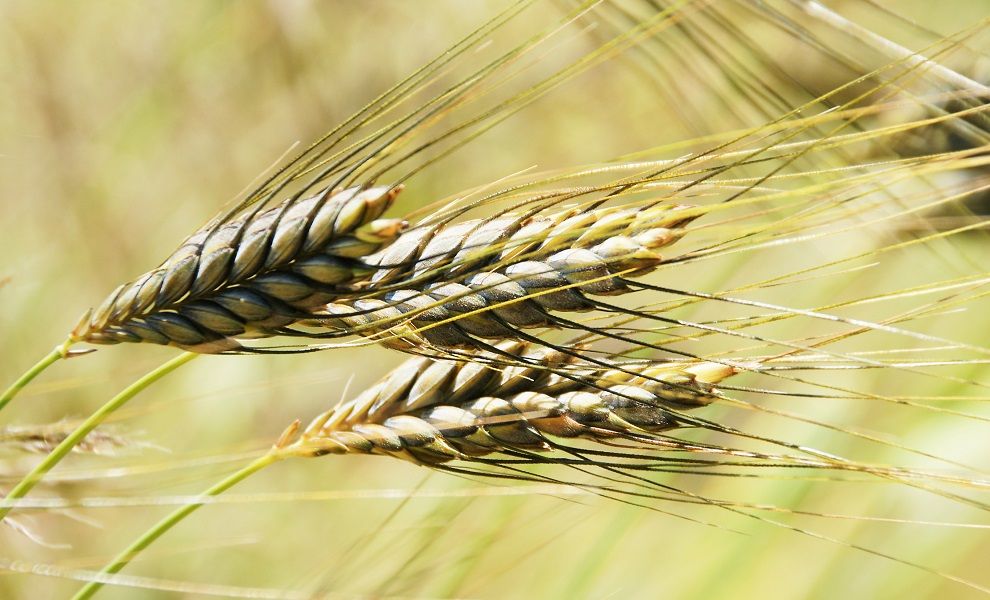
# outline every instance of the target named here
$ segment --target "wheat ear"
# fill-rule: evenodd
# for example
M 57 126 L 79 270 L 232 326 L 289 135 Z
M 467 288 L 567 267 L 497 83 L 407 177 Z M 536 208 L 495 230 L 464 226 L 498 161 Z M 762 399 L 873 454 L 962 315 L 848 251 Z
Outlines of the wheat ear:
M 431 228 L 418 228 L 400 236 L 396 242 L 372 259 L 380 268 L 365 291 L 370 294 L 377 289 L 391 289 L 379 297 L 327 304 L 324 325 L 381 339 L 386 345 L 405 349 L 426 344 L 441 347 L 479 347 L 476 338 L 495 339 L 519 338 L 518 329 L 556 326 L 552 311 L 589 311 L 598 306 L 585 295 L 618 295 L 633 291 L 620 277 L 645 274 L 664 262 L 657 250 L 682 238 L 685 225 L 699 215 L 690 206 L 659 204 L 643 207 L 609 207 L 586 211 L 572 210 L 537 216 L 511 215 Z M 404 277 L 396 265 L 405 265 Z M 434 281 L 441 273 L 444 281 Z
M 312 197 L 297 201 L 289 200 L 262 211 L 249 212 L 231 220 L 212 224 L 187 239 L 161 266 L 118 288 L 97 308 L 86 313 L 72 333 L 72 340 L 96 343 L 145 342 L 173 345 L 197 352 L 220 352 L 240 348 L 236 336 L 262 337 L 297 320 L 305 309 L 325 303 L 360 278 L 370 274 L 370 269 L 360 261 L 397 237 L 403 222 L 395 219 L 378 220 L 401 189 L 378 187 L 368 189 L 355 188 L 334 192 L 328 189 Z
M 546 436 L 598 440 L 644 435 L 678 427 L 681 410 L 708 404 L 719 395 L 714 385 L 737 372 L 733 367 L 710 362 L 623 361 L 610 368 L 584 364 L 555 350 L 517 343 L 500 344 L 500 350 L 526 364 L 495 369 L 489 362 L 498 358 L 493 352 L 469 362 L 412 358 L 356 398 L 331 409 L 313 420 L 295 442 L 286 446 L 286 451 L 307 455 L 366 453 L 392 455 L 420 464 L 435 464 L 460 459 L 464 460 L 508 450 L 549 451 L 555 447 Z

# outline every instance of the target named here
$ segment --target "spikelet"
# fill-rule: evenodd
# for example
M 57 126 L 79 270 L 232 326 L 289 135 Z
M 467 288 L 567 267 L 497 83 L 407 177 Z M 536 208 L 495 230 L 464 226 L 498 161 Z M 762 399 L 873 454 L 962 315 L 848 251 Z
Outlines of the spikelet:
M 607 368 L 586 364 L 556 350 L 515 342 L 499 343 L 499 350 L 520 360 L 513 367 L 493 368 L 499 354 L 481 352 L 467 362 L 411 358 L 359 396 L 318 416 L 286 451 L 291 454 L 311 455 L 355 453 L 374 453 L 399 457 L 420 464 L 434 464 L 488 455 L 505 450 L 550 451 L 553 446 L 546 436 L 595 440 L 642 436 L 679 427 L 678 411 L 708 404 L 718 396 L 714 385 L 737 372 L 732 366 L 706 362 L 627 361 Z
M 404 225 L 399 219 L 378 219 L 391 204 L 401 188 L 374 187 L 321 193 L 299 201 L 288 200 L 268 209 L 246 214 L 201 230 L 186 240 L 162 265 L 114 291 L 98 308 L 86 313 L 72 334 L 74 340 L 95 343 L 145 342 L 173 345 L 200 352 L 218 352 L 238 348 L 237 337 L 261 337 L 298 320 L 308 308 L 323 304 L 372 271 L 358 259 L 373 253 L 396 238 Z
M 567 211 L 524 218 L 514 215 L 430 228 L 418 228 L 404 234 L 393 244 L 370 260 L 380 267 L 366 290 L 391 289 L 380 297 L 328 304 L 322 325 L 382 338 L 387 346 L 406 349 L 426 344 L 439 347 L 473 347 L 478 339 L 513 339 L 519 329 L 556 326 L 552 311 L 588 311 L 597 307 L 586 295 L 619 295 L 632 291 L 619 277 L 646 274 L 664 261 L 657 251 L 683 237 L 685 225 L 698 216 L 683 205 L 656 204 L 637 208 L 607 207 L 589 211 Z

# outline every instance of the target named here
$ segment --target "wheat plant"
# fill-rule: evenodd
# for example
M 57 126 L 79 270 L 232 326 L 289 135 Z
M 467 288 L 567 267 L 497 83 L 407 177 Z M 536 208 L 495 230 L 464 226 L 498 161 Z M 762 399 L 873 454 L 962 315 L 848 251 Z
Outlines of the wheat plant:
M 987 237 L 978 199 L 986 194 L 986 88 L 979 80 L 990 13 L 970 2 L 936 12 L 924 5 L 847 2 L 523 1 L 456 3 L 162 5 L 155 16 L 136 8 L 6 5 L 4 54 L 3 76 L 11 81 L 2 123 L 19 142 L 5 149 L 8 257 L 0 271 L 6 391 L 0 397 L 4 546 L 0 595 L 14 597 L 157 594 L 238 597 L 657 597 L 982 596 L 990 587 L 980 559 L 987 549 Z M 110 65 L 100 85 L 87 83 L 99 56 Z M 31 368 L 29 356 L 63 340 Z

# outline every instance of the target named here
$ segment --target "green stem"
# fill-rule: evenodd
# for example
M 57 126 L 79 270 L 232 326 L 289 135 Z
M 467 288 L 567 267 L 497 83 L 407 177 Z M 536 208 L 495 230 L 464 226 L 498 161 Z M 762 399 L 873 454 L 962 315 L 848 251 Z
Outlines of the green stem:
M 140 392 L 169 373 L 198 356 L 198 354 L 187 352 L 172 359 L 146 374 L 126 388 L 92 414 L 76 429 L 59 444 L 29 473 L 12 489 L 0 506 L 0 522 L 13 509 L 12 501 L 22 498 L 58 463 L 82 440 L 111 414 Z
M 118 555 L 100 571 L 101 576 L 109 576 L 117 573 L 122 569 L 141 552 L 169 530 L 201 507 L 205 502 L 193 502 L 176 510 L 157 523 Z M 202 493 L 202 497 L 217 496 L 258 471 L 280 460 L 283 456 L 276 448 L 260 457 L 241 469 L 215 484 Z M 106 584 L 106 578 L 102 581 L 90 581 L 73 596 L 73 600 L 84 600 L 90 598 Z
M 47 368 L 59 360 L 67 356 L 67 352 L 73 341 L 69 340 L 64 343 L 56 347 L 38 362 L 24 373 L 0 395 L 0 411 L 16 396 L 16 394 Z

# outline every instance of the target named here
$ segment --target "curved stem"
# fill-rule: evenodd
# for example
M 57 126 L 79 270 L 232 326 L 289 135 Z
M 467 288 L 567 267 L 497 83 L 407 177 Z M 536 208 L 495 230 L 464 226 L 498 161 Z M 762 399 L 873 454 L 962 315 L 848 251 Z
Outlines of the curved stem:
M 15 397 L 17 393 L 31 382 L 36 377 L 46 369 L 60 359 L 65 358 L 68 354 L 68 350 L 73 342 L 69 340 L 56 347 L 49 353 L 24 373 L 0 395 L 0 411 Z
M 148 530 L 118 555 L 100 571 L 100 575 L 109 576 L 117 573 L 122 569 L 141 552 L 160 537 L 203 505 L 205 502 L 193 502 L 174 511 Z M 276 448 L 241 469 L 213 485 L 200 495 L 204 498 L 218 495 L 260 470 L 280 460 L 283 456 Z M 102 577 L 102 581 L 90 581 L 73 596 L 73 600 L 84 600 L 90 598 L 105 585 L 107 579 Z
M 198 354 L 186 352 L 168 361 L 146 374 L 119 393 L 93 413 L 57 446 L 30 472 L 13 488 L 0 505 L 0 522 L 13 509 L 11 501 L 22 498 L 59 462 L 70 453 L 72 449 L 111 414 L 140 392 L 169 373 L 198 356 Z

